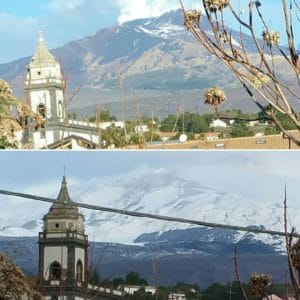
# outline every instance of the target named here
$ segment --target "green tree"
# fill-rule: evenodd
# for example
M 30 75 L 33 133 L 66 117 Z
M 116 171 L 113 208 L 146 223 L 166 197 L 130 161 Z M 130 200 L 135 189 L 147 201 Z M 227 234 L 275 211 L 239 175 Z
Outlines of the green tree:
M 89 118 L 90 123 L 91 122 L 95 122 L 97 119 L 101 122 L 108 122 L 117 121 L 117 119 L 113 114 L 112 116 L 108 110 L 104 110 L 99 113 L 98 118 L 94 116 L 94 117 Z
M 179 117 L 178 126 L 177 128 L 180 130 L 184 130 L 182 129 L 184 128 L 186 132 L 195 133 L 209 132 L 209 124 L 208 119 L 204 116 L 200 116 L 199 114 L 193 113 L 185 113 L 183 116 L 183 114 Z
M 217 299 L 219 300 L 228 299 L 228 295 L 226 294 L 226 290 L 225 286 L 219 283 L 213 283 L 212 285 L 202 292 L 202 296 L 201 299 L 204 300 L 208 300 Z
M 144 277 L 143 279 L 138 272 L 130 271 L 130 272 L 126 274 L 125 280 L 124 282 L 125 284 L 134 285 L 148 285 L 147 281 Z
M 100 282 L 100 276 L 97 270 L 95 269 L 93 270 L 92 271 L 90 276 L 90 280 L 89 278 L 91 284 L 96 285 L 98 285 Z
M 119 286 L 124 284 L 124 279 L 121 277 L 117 277 L 119 278 L 114 278 L 112 282 L 113 284 L 114 289 L 118 288 Z
M 160 129 L 163 132 L 171 132 L 173 129 L 176 123 L 177 119 L 178 118 L 174 115 L 170 115 L 162 121 Z
M 15 143 L 10 142 L 7 138 L 8 137 L 2 136 L 0 138 L 0 149 L 17 149 L 17 147 Z
M 267 126 L 265 129 L 264 134 L 267 135 L 271 135 L 280 133 L 280 131 L 278 127 L 274 125 L 273 126 L 269 125 L 271 126 Z
M 297 127 L 290 117 L 286 114 L 280 113 L 282 112 L 277 112 L 276 117 L 279 121 L 285 130 L 293 130 L 297 129 Z
M 232 131 L 231 133 L 232 137 L 244 137 L 253 136 L 254 134 L 254 132 L 248 127 L 246 123 L 240 123 L 235 126 L 234 126 Z
M 124 134 L 124 130 L 120 128 L 112 127 L 109 128 L 101 132 L 102 141 L 105 141 L 107 146 L 114 145 L 118 148 L 123 147 L 125 147 L 127 144 Z

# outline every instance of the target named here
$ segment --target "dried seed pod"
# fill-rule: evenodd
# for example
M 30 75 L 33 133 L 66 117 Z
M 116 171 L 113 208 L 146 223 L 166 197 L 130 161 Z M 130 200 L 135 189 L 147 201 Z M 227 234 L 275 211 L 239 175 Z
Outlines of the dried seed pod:
M 205 0 L 204 3 L 206 8 L 212 12 L 216 12 L 218 10 L 223 10 L 230 4 L 230 0 Z
M 184 16 L 184 25 L 188 31 L 189 31 L 194 28 L 200 28 L 200 23 L 202 19 L 202 12 L 199 10 L 191 10 L 186 12 Z
M 267 75 L 263 73 L 259 72 L 258 74 L 257 72 L 257 75 L 251 78 L 251 81 L 255 88 L 260 88 L 270 83 L 270 77 Z
M 262 297 L 266 295 L 266 290 L 267 288 L 271 283 L 272 278 L 271 275 L 267 274 L 253 274 L 250 278 L 250 283 L 249 281 L 251 292 L 251 294 L 256 297 Z
M 280 32 L 277 32 L 263 31 L 263 34 L 262 34 L 264 42 L 269 46 L 275 45 L 278 46 L 280 42 L 280 38 L 281 36 Z
M 227 100 L 226 94 L 225 93 L 222 89 L 217 87 L 212 87 L 214 88 L 207 89 L 205 93 L 205 104 L 208 104 L 213 106 L 217 106 L 221 104 Z

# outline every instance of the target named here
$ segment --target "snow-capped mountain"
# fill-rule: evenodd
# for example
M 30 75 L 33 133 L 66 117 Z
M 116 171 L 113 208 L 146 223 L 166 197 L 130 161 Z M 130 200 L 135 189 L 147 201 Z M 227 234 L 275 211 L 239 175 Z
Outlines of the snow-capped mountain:
M 232 103 L 235 102 L 235 107 L 248 111 L 253 110 L 255 106 L 247 105 L 248 101 L 242 101 L 244 96 L 243 90 L 230 71 L 202 47 L 183 26 L 183 14 L 181 9 L 164 14 L 160 17 L 137 20 L 101 30 L 94 34 L 83 39 L 71 42 L 52 51 L 62 64 L 65 71 L 68 75 L 70 91 L 83 87 L 75 98 L 70 108 L 91 114 L 94 112 L 95 100 L 105 103 L 117 103 L 109 107 L 115 113 L 119 113 L 120 96 L 118 75 L 121 71 L 128 102 L 132 97 L 132 90 L 136 90 L 142 104 L 149 105 L 149 101 L 156 102 L 157 111 L 166 109 L 165 105 L 169 102 L 178 99 L 182 104 L 182 93 L 184 93 L 186 109 L 195 109 L 195 101 L 200 98 L 198 90 L 217 85 L 226 87 Z M 25 58 L 9 63 L 0 65 L 0 77 L 10 81 L 20 98 L 23 94 L 23 76 L 26 72 L 26 66 L 31 58 Z M 254 49 L 249 37 L 245 36 L 243 41 L 251 53 Z M 203 112 L 207 111 L 207 107 L 201 102 L 197 108 Z M 239 41 L 239 33 L 232 31 L 232 38 Z M 206 18 L 203 18 L 203 26 L 209 32 Z M 170 107 L 166 114 L 176 111 L 177 107 Z M 224 109 L 231 109 L 232 105 L 226 104 Z M 278 68 L 287 76 L 284 68 Z M 128 105 L 128 114 L 130 110 Z
M 84 183 L 70 180 L 69 192 L 74 201 L 128 210 L 218 223 L 245 226 L 263 226 L 268 229 L 283 231 L 283 213 L 281 205 L 262 199 L 252 199 L 234 192 L 228 193 L 207 187 L 187 179 L 167 169 L 156 169 L 146 166 L 142 166 L 129 172 L 113 176 L 92 179 Z M 164 233 L 180 229 L 186 229 L 196 227 L 190 225 L 166 222 L 148 219 L 144 219 L 89 210 L 83 210 L 86 220 L 86 229 L 90 240 L 101 242 L 111 242 L 128 244 L 149 242 L 149 233 L 152 241 L 158 238 Z M 49 205 L 42 202 L 32 202 L 31 200 L 10 198 L 0 195 L 0 236 L 36 236 L 42 227 L 42 216 L 47 213 Z M 221 235 L 226 239 L 236 242 L 247 237 L 253 240 L 259 240 L 278 246 L 278 238 L 265 235 L 255 235 L 235 232 L 227 236 Z M 55 189 L 51 183 L 46 194 L 41 194 L 32 190 L 30 192 L 38 195 L 55 197 L 59 189 L 59 183 Z M 217 231 L 206 231 L 205 236 L 206 241 L 220 239 Z M 294 220 L 297 212 L 293 211 L 290 217 Z

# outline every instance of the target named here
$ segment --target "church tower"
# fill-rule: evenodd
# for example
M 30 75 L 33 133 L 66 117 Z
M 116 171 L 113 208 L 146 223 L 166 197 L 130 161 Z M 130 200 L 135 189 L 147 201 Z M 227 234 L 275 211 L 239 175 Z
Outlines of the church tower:
M 57 198 L 43 219 L 44 223 L 43 232 L 39 232 L 39 277 L 38 288 L 42 295 L 48 300 L 67 300 L 84 299 L 84 289 L 88 280 L 87 275 L 88 265 L 87 258 L 88 240 L 84 228 L 84 216 L 80 213 L 78 208 L 71 199 L 68 192 L 66 178 L 63 177 L 61 188 Z
M 40 113 L 41 115 L 49 120 L 57 120 L 65 117 L 63 89 L 64 83 L 60 65 L 47 48 L 44 39 L 43 33 L 40 30 L 38 45 L 37 49 L 28 67 L 27 79 L 25 83 L 25 89 L 28 95 L 29 104 L 32 111 L 36 113 Z
M 37 49 L 27 69 L 28 73 L 25 83 L 25 93 L 31 109 L 35 113 L 39 113 L 46 120 L 48 125 L 60 123 L 66 117 L 65 110 L 65 103 L 63 89 L 64 91 L 64 82 L 59 62 L 55 58 L 51 53 L 46 46 L 43 33 L 40 31 Z M 34 129 L 30 128 L 31 138 L 36 140 L 45 138 L 45 130 L 40 129 L 39 135 L 38 137 L 36 132 L 35 137 L 32 136 Z M 55 132 L 49 132 L 48 138 L 51 142 L 57 139 L 53 136 Z

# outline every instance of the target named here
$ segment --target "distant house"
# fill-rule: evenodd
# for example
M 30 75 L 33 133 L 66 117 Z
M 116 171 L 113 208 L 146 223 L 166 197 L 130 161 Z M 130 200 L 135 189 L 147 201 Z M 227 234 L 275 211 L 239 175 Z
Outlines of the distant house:
M 254 120 L 252 121 L 248 121 L 247 126 L 250 127 L 258 126 L 260 124 L 259 120 Z
M 123 291 L 126 294 L 132 295 L 136 293 L 143 288 L 144 288 L 146 294 L 147 293 L 151 295 L 154 295 L 156 292 L 156 287 L 151 286 L 147 286 L 131 285 L 122 285 L 118 287 L 118 289 Z
M 169 293 L 168 299 L 171 300 L 186 300 L 186 297 L 184 293 L 171 293 L 170 295 Z
M 218 119 L 214 119 L 216 120 L 212 120 L 212 122 L 210 124 L 210 128 L 225 128 L 234 124 L 235 122 L 235 120 L 234 119 L 224 120 Z
M 227 123 L 224 121 L 220 119 L 215 119 L 217 120 L 212 120 L 212 122 L 210 124 L 210 128 L 221 128 L 219 127 L 225 128 L 227 127 Z
M 209 142 L 213 142 L 218 140 L 219 138 L 220 133 L 218 132 L 208 132 L 207 134 L 206 132 L 204 136 L 206 141 Z
M 135 132 L 138 133 L 146 133 L 150 131 L 149 127 L 147 126 L 149 125 L 140 125 L 135 127 Z

